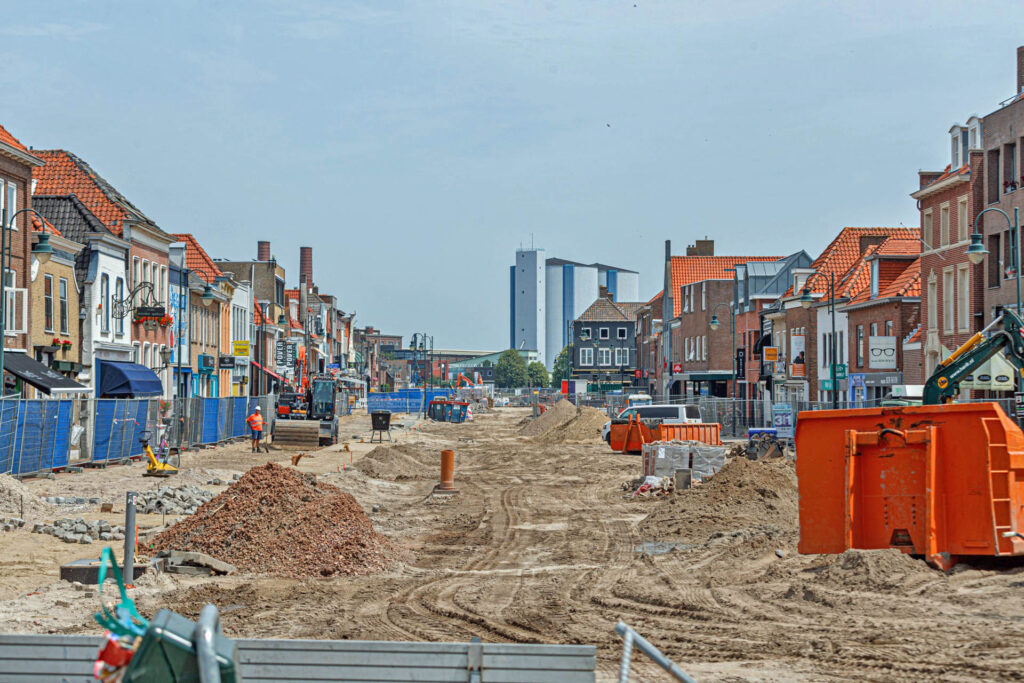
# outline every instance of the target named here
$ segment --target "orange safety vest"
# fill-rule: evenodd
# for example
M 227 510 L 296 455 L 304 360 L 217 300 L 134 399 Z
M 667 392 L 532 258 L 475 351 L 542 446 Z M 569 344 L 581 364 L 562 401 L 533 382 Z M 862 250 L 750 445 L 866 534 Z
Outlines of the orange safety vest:
M 255 412 L 247 418 L 247 422 L 251 429 L 257 431 L 262 431 L 263 423 L 263 418 L 261 414 Z

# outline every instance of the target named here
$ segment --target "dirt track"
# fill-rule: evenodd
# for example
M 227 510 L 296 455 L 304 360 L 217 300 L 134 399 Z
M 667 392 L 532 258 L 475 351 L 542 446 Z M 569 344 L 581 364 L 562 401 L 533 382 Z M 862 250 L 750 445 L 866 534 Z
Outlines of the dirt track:
M 206 601 L 221 606 L 224 630 L 235 636 L 413 640 L 465 640 L 472 636 L 499 642 L 593 643 L 599 647 L 599 681 L 615 677 L 620 643 L 611 628 L 622 617 L 700 680 L 942 679 L 1001 680 L 1020 678 L 1024 665 L 1020 644 L 1024 635 L 1024 568 L 1020 566 L 960 567 L 947 576 L 897 552 L 854 552 L 832 557 L 796 555 L 795 482 L 790 464 L 736 462 L 709 484 L 669 499 L 626 500 L 619 484 L 638 474 L 639 458 L 612 454 L 602 442 L 549 444 L 520 436 L 516 430 L 527 411 L 510 409 L 479 417 L 472 425 L 430 425 L 422 432 L 401 436 L 388 467 L 370 467 L 374 458 L 387 465 L 390 455 L 380 450 L 360 465 L 370 446 L 356 444 L 356 466 L 336 471 L 349 456 L 327 448 L 298 465 L 355 495 L 377 528 L 403 550 L 394 570 L 373 576 L 298 579 L 245 575 L 208 579 L 163 576 L 143 579 L 136 593 L 144 615 L 166 605 L 194 619 Z M 78 548 L 22 531 L 0 537 L 1 561 L 0 621 L 13 631 L 96 631 L 89 617 L 97 603 L 65 585 L 48 586 L 28 597 L 27 581 L 71 552 L 95 557 L 95 546 Z M 430 497 L 441 447 L 456 449 L 458 496 L 449 500 Z M 190 456 L 184 464 L 235 472 L 259 461 L 236 447 Z M 82 475 L 119 492 L 136 479 L 114 468 Z M 664 680 L 640 657 L 636 680 Z M 342 435 L 369 430 L 364 417 L 348 421 Z M 59 490 L 58 482 L 28 482 L 41 492 Z

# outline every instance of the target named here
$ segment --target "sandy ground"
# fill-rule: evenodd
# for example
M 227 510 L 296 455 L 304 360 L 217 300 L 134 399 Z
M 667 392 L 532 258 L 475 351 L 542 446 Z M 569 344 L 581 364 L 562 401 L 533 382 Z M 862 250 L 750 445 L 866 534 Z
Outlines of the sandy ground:
M 369 456 L 367 416 L 346 417 L 340 433 L 351 441 L 352 457 L 338 445 L 305 457 L 297 466 L 355 495 L 377 528 L 400 547 L 400 560 L 390 572 L 368 576 L 303 579 L 242 575 L 216 578 L 145 576 L 133 592 L 144 615 L 166 606 L 194 619 L 206 601 L 220 605 L 225 632 L 233 636 L 403 640 L 465 640 L 474 635 L 492 642 L 590 643 L 599 646 L 599 680 L 615 680 L 621 644 L 612 627 L 621 617 L 693 675 L 704 681 L 885 680 L 1009 680 L 1023 677 L 1024 567 L 1019 562 L 958 567 L 946 575 L 897 552 L 850 552 L 838 557 L 796 555 L 796 505 L 792 465 L 778 460 L 735 469 L 714 489 L 709 485 L 668 498 L 627 499 L 619 485 L 639 474 L 640 458 L 613 454 L 602 442 L 552 443 L 517 434 L 528 409 L 505 409 L 481 416 L 471 425 L 426 424 L 422 431 L 396 431 L 399 449 Z M 70 545 L 22 529 L 0 537 L 0 629 L 16 632 L 97 632 L 91 615 L 98 605 L 94 589 L 57 582 L 59 563 L 97 555 L 99 546 Z M 146 490 L 160 484 L 141 477 L 141 464 L 25 482 L 38 495 L 99 495 L 115 504 L 115 514 L 59 512 L 51 516 L 120 519 L 126 489 Z M 186 454 L 179 480 L 202 486 L 215 475 L 225 479 L 267 459 L 287 463 L 288 453 L 252 456 L 244 444 Z M 458 495 L 447 499 L 431 496 L 442 447 L 456 450 Z M 664 680 L 664 674 L 637 656 L 634 680 Z M 159 516 L 146 516 L 139 524 L 159 526 Z

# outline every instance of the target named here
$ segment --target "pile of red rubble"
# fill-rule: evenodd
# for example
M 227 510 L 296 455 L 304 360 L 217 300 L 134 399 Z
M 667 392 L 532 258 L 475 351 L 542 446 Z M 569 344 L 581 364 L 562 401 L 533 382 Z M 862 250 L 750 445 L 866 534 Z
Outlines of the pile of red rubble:
M 302 475 L 296 470 L 269 463 L 250 470 L 221 494 L 204 504 L 191 516 L 156 537 L 152 549 L 202 552 L 234 565 L 239 571 L 294 576 L 320 576 L 365 574 L 386 569 L 391 563 L 392 546 L 388 540 L 376 532 L 366 514 L 352 496 L 331 485 L 319 482 L 311 475 Z

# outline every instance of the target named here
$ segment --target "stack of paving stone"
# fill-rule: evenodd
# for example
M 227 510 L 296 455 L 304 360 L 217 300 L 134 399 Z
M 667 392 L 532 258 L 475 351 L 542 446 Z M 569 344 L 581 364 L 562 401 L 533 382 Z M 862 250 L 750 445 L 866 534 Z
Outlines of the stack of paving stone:
M 194 514 L 199 507 L 214 497 L 213 492 L 189 485 L 183 485 L 176 487 L 164 486 L 152 491 L 140 493 L 136 502 L 137 511 L 146 514 Z
M 0 519 L 0 531 L 8 532 L 25 526 L 25 520 L 18 517 L 4 517 Z
M 31 532 L 51 535 L 67 543 L 76 543 L 89 544 L 95 541 L 104 541 L 123 540 L 125 530 L 123 526 L 111 525 L 107 520 L 98 520 L 87 522 L 80 517 L 76 519 L 65 518 L 56 520 L 51 524 L 36 523 L 33 527 Z

